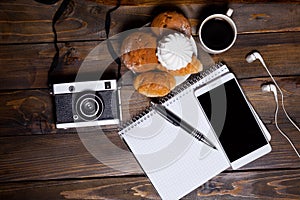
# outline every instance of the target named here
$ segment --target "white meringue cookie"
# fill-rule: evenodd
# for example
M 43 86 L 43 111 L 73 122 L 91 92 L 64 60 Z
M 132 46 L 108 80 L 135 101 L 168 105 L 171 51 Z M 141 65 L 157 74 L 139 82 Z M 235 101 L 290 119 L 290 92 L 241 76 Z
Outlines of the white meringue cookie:
M 191 62 L 192 61 L 192 57 L 194 53 L 196 54 L 194 47 L 193 40 L 181 33 L 173 33 L 164 37 L 159 41 L 157 49 L 157 53 L 158 61 L 165 67 L 169 70 L 177 70 L 187 66 L 187 64 Z

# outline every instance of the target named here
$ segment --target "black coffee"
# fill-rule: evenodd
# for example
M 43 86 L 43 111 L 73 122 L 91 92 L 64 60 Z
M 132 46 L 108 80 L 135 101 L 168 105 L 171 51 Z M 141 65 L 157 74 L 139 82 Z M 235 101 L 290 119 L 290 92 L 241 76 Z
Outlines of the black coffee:
M 222 50 L 228 47 L 232 42 L 234 38 L 234 31 L 230 24 L 226 21 L 225 20 L 216 18 L 217 19 L 211 19 L 206 22 L 203 26 L 201 32 L 201 37 L 203 41 L 204 44 L 209 48 L 213 50 Z

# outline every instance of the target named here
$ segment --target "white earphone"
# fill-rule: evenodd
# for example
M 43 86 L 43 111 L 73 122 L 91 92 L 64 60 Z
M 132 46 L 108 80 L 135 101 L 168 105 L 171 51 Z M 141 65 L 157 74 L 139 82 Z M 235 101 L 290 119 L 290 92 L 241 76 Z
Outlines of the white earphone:
M 252 51 L 254 52 L 251 52 L 247 55 L 246 60 L 248 63 L 252 63 L 253 62 L 257 59 L 258 59 L 262 62 L 264 62 L 261 55 L 256 51 Z
M 267 84 L 265 84 L 261 86 L 262 92 L 273 92 L 274 96 L 276 102 L 278 102 L 277 94 L 277 90 L 275 85 L 271 83 Z
M 278 89 L 281 95 L 282 105 L 283 110 L 286 116 L 289 120 L 300 133 L 300 130 L 298 126 L 293 121 L 289 116 L 285 109 L 284 103 L 283 99 L 284 100 L 283 92 L 282 91 L 273 77 L 267 67 L 262 57 L 259 52 L 255 51 L 253 51 L 246 56 L 246 60 L 248 63 L 252 63 L 253 62 L 257 59 L 259 60 L 266 70 L 274 83 L 266 84 L 262 85 L 261 88 L 263 92 L 273 92 L 276 104 L 275 119 L 275 123 L 276 127 L 281 134 L 286 138 L 293 148 L 299 158 L 300 158 L 300 154 L 299 153 L 292 142 L 288 137 L 279 127 L 277 121 L 278 114 L 278 110 L 279 104 L 278 106 L 277 89 Z

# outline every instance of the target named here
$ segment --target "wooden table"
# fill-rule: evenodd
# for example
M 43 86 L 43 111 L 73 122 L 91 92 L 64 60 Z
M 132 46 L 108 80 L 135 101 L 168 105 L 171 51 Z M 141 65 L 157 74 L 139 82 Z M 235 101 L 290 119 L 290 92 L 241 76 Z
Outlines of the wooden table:
M 74 129 L 57 130 L 55 126 L 52 97 L 49 93 L 47 83 L 47 73 L 55 52 L 51 25 L 53 16 L 61 1 L 53 5 L 45 5 L 32 1 L 18 0 L 14 1 L 2 0 L 0 4 L 0 126 L 0 199 L 160 199 L 154 188 L 133 159 L 127 160 L 112 153 L 110 162 L 115 166 L 124 166 L 128 168 L 126 172 L 116 170 L 100 162 L 88 152 Z M 279 1 L 272 3 L 264 0 L 251 2 L 233 1 L 225 5 L 219 0 L 215 6 L 208 5 L 209 1 L 176 0 L 172 1 L 191 19 L 196 39 L 196 29 L 200 22 L 202 14 L 214 7 L 230 7 L 234 9 L 233 20 L 237 23 L 238 35 L 236 43 L 229 51 L 211 57 L 216 61 L 225 61 L 238 78 L 247 96 L 272 135 L 271 145 L 273 149 L 271 153 L 235 171 L 227 170 L 183 198 L 186 199 L 300 199 L 300 161 L 288 143 L 275 128 L 274 119 L 275 102 L 272 93 L 261 93 L 260 85 L 271 80 L 259 62 L 247 64 L 244 56 L 250 51 L 256 49 L 262 53 L 269 68 L 284 92 L 286 109 L 296 123 L 300 125 L 300 1 Z M 82 62 L 91 50 L 105 39 L 104 23 L 105 13 L 116 5 L 114 0 L 103 1 L 73 0 L 56 25 L 58 36 L 61 66 L 57 73 L 64 77 L 76 73 Z M 111 36 L 129 29 L 139 27 L 150 21 L 154 13 L 160 9 L 163 2 L 133 0 L 131 1 L 122 1 L 122 6 L 112 14 Z M 134 92 L 126 102 L 129 119 L 141 111 L 150 103 L 148 99 Z M 278 121 L 279 125 L 293 141 L 296 147 L 300 150 L 300 134 L 289 122 L 280 109 Z M 113 146 L 126 150 L 126 147 L 118 135 L 116 126 L 105 126 L 102 130 Z M 127 82 L 124 87 L 124 91 L 132 91 L 132 82 Z M 116 65 L 112 64 L 111 72 L 116 73 Z M 123 67 L 121 71 L 124 75 L 128 71 Z

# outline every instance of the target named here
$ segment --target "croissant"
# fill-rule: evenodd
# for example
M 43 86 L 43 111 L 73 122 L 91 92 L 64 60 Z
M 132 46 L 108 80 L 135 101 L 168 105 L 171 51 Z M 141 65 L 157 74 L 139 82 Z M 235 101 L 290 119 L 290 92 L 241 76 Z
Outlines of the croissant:
M 175 77 L 166 72 L 160 71 L 151 71 L 143 73 L 142 73 L 137 76 L 134 81 L 134 88 L 140 93 L 148 97 L 161 97 L 166 95 L 175 87 L 176 83 Z

